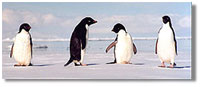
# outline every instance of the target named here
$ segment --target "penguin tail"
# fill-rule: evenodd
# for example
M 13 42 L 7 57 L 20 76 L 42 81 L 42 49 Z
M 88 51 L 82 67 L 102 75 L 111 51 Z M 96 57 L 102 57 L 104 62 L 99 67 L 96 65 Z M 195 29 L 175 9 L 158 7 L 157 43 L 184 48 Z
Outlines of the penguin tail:
M 105 63 L 108 64 L 115 64 L 116 63 L 116 59 L 115 58 L 114 62 Z
M 70 57 L 70 60 L 63 66 L 66 66 L 73 62 L 73 61 Z
M 108 62 L 110 63 L 105 63 L 108 64 L 115 64 L 117 62 Z

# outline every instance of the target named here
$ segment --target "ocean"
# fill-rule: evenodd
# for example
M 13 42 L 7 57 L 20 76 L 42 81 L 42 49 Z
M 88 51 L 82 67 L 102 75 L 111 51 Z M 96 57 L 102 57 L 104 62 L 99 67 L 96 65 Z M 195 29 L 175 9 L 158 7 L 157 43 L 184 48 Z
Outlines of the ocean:
M 44 54 L 53 53 L 64 54 L 68 54 L 69 52 L 69 39 L 61 39 L 51 40 L 47 40 L 39 39 L 41 40 L 37 40 L 33 41 L 33 47 L 35 54 L 39 53 Z M 93 39 L 89 40 L 87 47 L 87 53 L 93 53 L 91 54 L 100 53 L 105 53 L 105 50 L 108 45 L 114 41 L 113 38 L 107 38 L 105 39 Z M 134 42 L 137 48 L 138 52 L 150 52 L 154 53 L 155 49 L 155 47 L 156 39 L 135 39 Z M 191 50 L 191 40 L 190 38 L 185 39 L 179 38 L 181 39 L 177 39 L 177 46 L 178 52 L 190 52 Z M 3 41 L 3 47 L 2 45 L 3 54 L 9 54 L 10 48 L 13 42 L 10 40 L 8 41 Z

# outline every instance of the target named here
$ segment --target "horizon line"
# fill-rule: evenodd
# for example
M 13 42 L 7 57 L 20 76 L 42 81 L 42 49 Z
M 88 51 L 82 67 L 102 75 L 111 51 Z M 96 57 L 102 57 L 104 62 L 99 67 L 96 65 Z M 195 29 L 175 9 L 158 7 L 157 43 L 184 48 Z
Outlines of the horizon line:
M 70 38 L 64 39 L 65 38 L 61 38 L 57 39 L 59 38 L 55 39 L 57 38 L 51 39 L 44 39 L 46 38 L 42 39 L 41 38 L 37 39 L 34 39 L 33 37 L 32 41 L 50 41 L 48 42 L 55 41 L 70 41 Z M 115 38 L 90 38 L 87 40 L 92 41 L 108 41 L 115 40 Z M 155 40 L 158 38 L 156 37 L 132 37 L 133 40 Z M 181 40 L 189 40 L 193 37 L 176 37 L 176 39 Z M 14 37 L 13 39 L 7 38 L 6 39 L 2 39 L 2 42 L 10 42 L 14 41 Z

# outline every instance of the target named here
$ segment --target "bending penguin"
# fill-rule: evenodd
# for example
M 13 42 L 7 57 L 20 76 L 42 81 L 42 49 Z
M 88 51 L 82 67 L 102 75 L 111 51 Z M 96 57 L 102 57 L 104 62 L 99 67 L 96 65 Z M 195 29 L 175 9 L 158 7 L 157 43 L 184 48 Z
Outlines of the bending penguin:
M 158 67 L 165 67 L 165 63 L 164 65 L 165 62 L 170 63 L 170 66 L 168 67 L 172 68 L 176 65 L 175 62 L 175 55 L 177 55 L 177 42 L 176 42 L 174 30 L 173 30 L 170 18 L 169 16 L 164 16 L 162 17 L 163 25 L 159 31 L 158 33 L 158 37 L 156 43 L 155 50 L 155 54 L 158 54 L 158 56 L 161 62 L 161 66 Z
M 117 33 L 117 36 L 114 42 L 111 43 L 106 49 L 106 54 L 114 45 L 114 58 L 115 58 L 114 62 L 106 63 L 108 64 L 112 64 L 116 63 L 123 64 L 130 64 L 130 60 L 133 54 L 133 51 L 135 55 L 137 52 L 136 46 L 134 44 L 132 38 L 129 33 L 128 34 L 125 28 L 122 24 L 118 23 L 117 23 L 112 30 L 113 32 Z
M 19 29 L 19 31 L 15 38 L 14 42 L 11 48 L 10 57 L 10 58 L 13 57 L 14 57 L 14 58 L 18 63 L 13 66 L 31 66 L 32 64 L 31 65 L 32 51 L 32 41 L 31 34 L 29 32 L 31 28 L 29 24 L 28 23 L 25 23 L 21 24 L 21 25 Z
M 90 17 L 85 17 L 85 18 L 81 20 L 81 21 L 75 28 L 72 34 L 70 41 L 70 57 L 69 61 L 63 66 L 66 66 L 73 62 L 74 62 L 75 66 L 85 66 L 88 64 L 83 64 L 82 61 L 83 63 L 83 58 L 85 53 L 86 45 L 87 45 L 88 37 L 89 26 L 97 22 L 98 21 L 96 21 Z

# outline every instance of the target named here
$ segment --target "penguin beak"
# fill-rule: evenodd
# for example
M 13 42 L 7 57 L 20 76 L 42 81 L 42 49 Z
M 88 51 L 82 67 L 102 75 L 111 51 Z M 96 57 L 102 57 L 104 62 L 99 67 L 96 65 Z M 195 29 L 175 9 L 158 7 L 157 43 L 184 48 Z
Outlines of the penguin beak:
M 94 19 L 93 23 L 97 23 L 96 19 L 95 21 Z
M 114 29 L 110 30 L 113 32 L 114 32 Z

